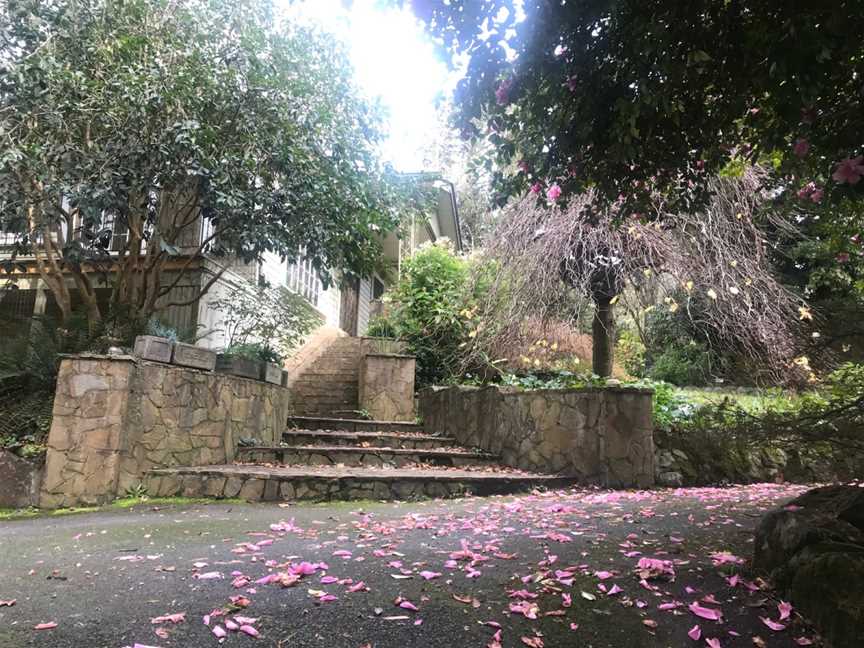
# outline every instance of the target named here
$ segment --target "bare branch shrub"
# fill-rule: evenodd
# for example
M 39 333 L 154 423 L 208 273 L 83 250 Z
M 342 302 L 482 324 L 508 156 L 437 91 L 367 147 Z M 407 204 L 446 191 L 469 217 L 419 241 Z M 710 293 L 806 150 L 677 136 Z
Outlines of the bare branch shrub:
M 696 214 L 664 213 L 661 206 L 651 218 L 636 214 L 625 217 L 616 207 L 600 209 L 592 193 L 575 196 L 563 207 L 542 205 L 531 194 L 507 208 L 474 279 L 483 288 L 478 313 L 481 322 L 469 356 L 491 358 L 495 350 L 510 348 L 522 338 L 525 321 L 573 321 L 581 310 L 593 303 L 595 311 L 594 332 L 594 365 L 597 372 L 598 335 L 612 341 L 612 309 L 622 294 L 653 295 L 658 302 L 652 307 L 686 312 L 695 325 L 708 332 L 712 344 L 761 364 L 776 379 L 789 380 L 801 372 L 793 361 L 798 351 L 801 300 L 774 279 L 769 268 L 766 238 L 757 222 L 769 197 L 765 171 L 751 167 L 738 178 L 716 178 L 712 183 L 713 199 L 703 212 Z M 791 221 L 773 213 L 771 227 L 795 228 Z

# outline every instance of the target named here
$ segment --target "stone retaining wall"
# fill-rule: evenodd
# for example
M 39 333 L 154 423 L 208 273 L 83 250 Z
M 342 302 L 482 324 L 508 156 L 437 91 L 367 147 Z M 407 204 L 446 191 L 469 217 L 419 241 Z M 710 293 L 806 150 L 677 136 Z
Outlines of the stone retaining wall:
M 288 391 L 280 386 L 228 375 L 141 360 L 128 356 L 77 356 L 65 358 L 60 367 L 40 501 L 40 505 L 48 508 L 107 502 L 141 483 L 145 472 L 153 468 L 223 464 L 233 461 L 238 439 L 248 437 L 275 444 L 283 430 L 290 406 Z
M 456 387 L 423 389 L 420 393 L 419 405 L 426 432 L 450 435 L 461 445 L 478 448 L 501 456 L 503 463 L 519 469 L 572 476 L 583 482 L 611 487 L 646 487 L 654 484 L 654 456 L 652 422 L 652 391 L 626 388 L 520 391 L 493 386 L 482 388 Z

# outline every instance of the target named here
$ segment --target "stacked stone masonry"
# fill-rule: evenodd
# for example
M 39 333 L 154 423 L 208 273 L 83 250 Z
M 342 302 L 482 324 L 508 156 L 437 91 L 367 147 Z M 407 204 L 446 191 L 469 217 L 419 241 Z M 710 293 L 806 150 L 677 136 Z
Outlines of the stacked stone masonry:
M 483 495 L 505 493 L 542 486 L 551 488 L 569 485 L 570 481 L 553 477 L 524 476 L 517 474 L 511 476 L 456 471 L 445 473 L 417 469 L 388 471 L 368 469 L 347 470 L 341 475 L 324 474 L 316 475 L 315 469 L 287 468 L 262 468 L 239 466 L 218 466 L 220 467 L 152 471 L 148 483 L 151 492 L 157 496 L 237 498 L 250 501 L 311 500 L 315 501 L 368 499 L 387 500 L 401 500 L 459 496 L 467 494 Z
M 77 356 L 63 359 L 60 368 L 40 501 L 43 508 L 104 503 L 142 483 L 144 475 L 149 469 L 173 466 L 194 466 L 231 463 L 240 438 L 255 438 L 272 444 L 280 437 L 290 406 L 288 391 L 280 386 L 228 375 L 139 360 L 129 356 Z
M 525 470 L 571 476 L 582 482 L 610 487 L 647 487 L 654 484 L 654 455 L 652 421 L 652 390 L 626 388 L 520 391 L 496 387 L 477 388 L 463 387 L 422 389 L 419 400 L 425 429 L 454 437 L 460 445 L 481 449 L 500 456 L 505 465 Z

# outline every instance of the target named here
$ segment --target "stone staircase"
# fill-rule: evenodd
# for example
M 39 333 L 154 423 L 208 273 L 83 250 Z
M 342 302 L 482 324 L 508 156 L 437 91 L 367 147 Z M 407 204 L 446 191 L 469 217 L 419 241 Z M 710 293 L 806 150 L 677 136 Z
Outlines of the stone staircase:
M 239 498 L 249 501 L 376 499 L 399 500 L 427 497 L 446 497 L 467 494 L 500 494 L 541 487 L 560 487 L 572 483 L 573 479 L 524 472 L 500 466 L 498 457 L 484 452 L 459 447 L 452 438 L 425 433 L 416 423 L 369 421 L 356 419 L 316 416 L 295 416 L 290 419 L 279 445 L 249 445 L 238 447 L 234 464 L 158 469 L 148 473 L 148 492 L 153 496 Z
M 302 416 L 335 417 L 344 417 L 357 416 L 359 409 L 359 399 L 358 386 L 360 366 L 362 358 L 362 339 L 357 337 L 338 337 L 329 339 L 313 360 L 299 369 L 297 377 L 291 385 L 295 413 Z

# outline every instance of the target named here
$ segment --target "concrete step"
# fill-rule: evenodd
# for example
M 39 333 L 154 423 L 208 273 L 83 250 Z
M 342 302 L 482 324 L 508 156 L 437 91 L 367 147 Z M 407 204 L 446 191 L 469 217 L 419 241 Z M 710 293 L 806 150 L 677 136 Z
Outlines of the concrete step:
M 311 430 L 291 429 L 284 432 L 282 436 L 283 444 L 290 446 L 309 446 L 373 448 L 387 448 L 417 450 L 434 450 L 455 445 L 455 440 L 447 437 L 428 435 L 416 433 L 392 432 L 364 432 Z
M 202 467 L 182 467 L 149 471 L 145 479 L 149 495 L 157 497 L 183 496 L 190 497 L 240 498 L 249 501 L 386 499 L 400 500 L 430 497 L 447 497 L 471 494 L 482 495 L 510 493 L 538 488 L 559 488 L 574 484 L 574 479 L 509 470 L 491 471 L 436 468 L 385 469 L 322 467 L 276 467 L 245 465 L 214 465 Z
M 418 464 L 435 466 L 456 467 L 472 467 L 493 466 L 500 458 L 488 453 L 447 448 L 419 449 L 368 446 L 322 445 L 306 445 L 304 446 L 265 446 L 241 447 L 237 449 L 236 459 L 238 463 L 253 464 L 268 464 L 322 466 L 379 467 L 390 466 L 400 468 Z
M 287 424 L 289 428 L 308 430 L 334 430 L 356 432 L 398 432 L 423 433 L 422 425 L 412 422 L 390 421 L 379 421 L 349 418 L 310 416 L 293 416 L 288 418 Z

